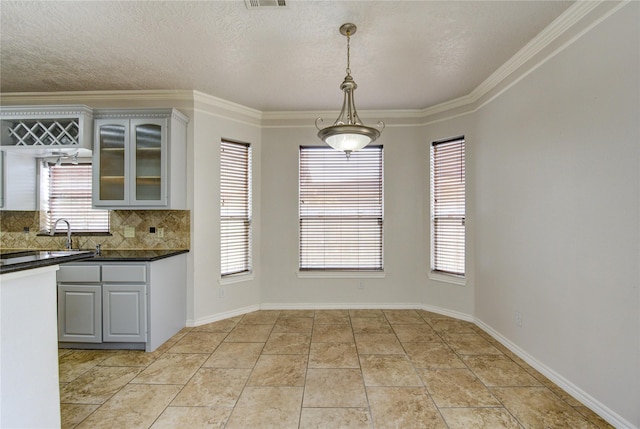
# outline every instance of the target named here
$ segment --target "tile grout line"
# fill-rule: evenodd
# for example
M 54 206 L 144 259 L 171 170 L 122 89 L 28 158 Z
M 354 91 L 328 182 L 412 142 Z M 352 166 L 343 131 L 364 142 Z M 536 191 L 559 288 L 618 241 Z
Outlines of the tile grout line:
M 226 332 L 226 335 L 196 370 L 182 386 L 181 388 L 168 403 L 148 427 L 151 428 L 171 406 L 171 405 L 180 394 L 203 366 L 228 335 Z M 193 327 L 169 348 L 153 361 L 155 362 L 161 356 L 166 354 L 170 354 L 169 351 L 188 335 L 194 331 Z
M 97 411 L 107 402 L 114 396 L 122 390 L 128 383 L 117 390 L 117 391 L 101 404 L 100 404 L 90 413 L 83 419 L 79 422 L 74 425 L 74 428 L 78 426 L 92 415 Z M 102 362 L 106 361 L 109 357 L 106 357 L 100 361 L 93 366 L 89 369 L 76 377 L 70 382 L 66 384 L 68 384 L 78 379 L 83 375 L 87 373 L 92 369 L 98 367 Z M 78 349 L 69 349 L 71 353 L 67 353 L 62 356 L 77 354 L 76 350 L 81 352 L 86 350 Z M 66 404 L 73 405 L 73 403 L 64 403 Z M 62 401 L 60 405 L 62 407 Z M 90 404 L 93 405 L 98 405 L 96 404 Z
M 260 342 L 262 346 L 259 353 L 243 386 L 238 396 L 235 401 L 234 405 L 225 422 L 223 428 L 227 427 L 236 408 L 239 400 L 247 387 L 251 387 L 248 384 L 260 358 L 262 356 L 267 343 L 270 337 L 273 332 L 277 318 L 270 330 L 264 343 Z M 240 324 L 247 314 L 252 314 L 250 313 L 246 313 L 240 318 L 234 327 L 229 333 L 229 334 Z M 252 325 L 247 323 L 246 325 Z
M 450 345 L 445 336 L 436 331 L 436 333 L 441 339 L 451 350 L 479 382 L 480 382 L 496 401 L 501 404 L 500 408 L 505 410 L 508 414 L 512 416 L 521 428 L 524 428 L 524 424 L 516 417 L 510 409 L 508 409 L 500 399 L 496 397 L 494 393 L 485 384 L 472 369 L 468 364 L 462 357 L 463 355 L 457 351 Z M 498 349 L 502 355 L 506 356 L 503 352 Z
M 304 407 L 304 401 L 307 391 L 306 387 L 307 383 L 309 367 L 310 354 L 310 350 L 312 342 L 313 335 L 313 331 L 315 327 L 315 311 L 313 316 L 312 323 L 311 332 L 309 336 L 309 346 L 307 352 L 307 360 L 305 374 L 305 383 L 304 383 L 299 413 L 298 414 L 298 429 L 299 429 L 302 422 L 302 414 Z
M 450 428 L 449 424 L 442 413 L 441 408 L 436 403 L 434 399 L 425 382 L 418 373 L 418 376 L 423 384 L 426 392 L 434 406 L 438 412 L 438 414 L 448 429 Z M 440 337 L 437 332 L 422 315 L 418 313 L 421 319 L 439 336 L 443 342 L 445 341 Z M 417 374 L 417 370 L 414 364 L 412 363 L 413 367 Z M 403 344 L 403 348 L 406 354 L 406 350 Z M 449 347 L 448 343 L 444 343 Z
M 349 324 L 351 328 L 351 333 L 353 338 L 356 355 L 358 363 L 358 367 L 362 380 L 362 385 L 367 403 L 367 412 L 369 416 L 370 420 L 370 428 L 375 429 L 375 425 L 371 408 L 371 404 L 369 398 L 369 394 L 367 390 L 364 375 L 360 358 L 360 353 L 358 349 L 358 345 L 355 339 L 355 333 L 353 327 L 353 323 L 351 314 L 349 312 Z
M 587 417 L 574 406 L 570 404 L 567 400 L 550 388 L 545 381 L 540 379 L 536 374 L 540 374 L 533 368 L 524 361 L 524 365 L 521 364 L 508 353 L 504 352 L 494 344 L 492 345 L 500 350 L 503 356 L 538 382 L 541 386 L 491 386 L 494 387 L 508 388 L 510 387 L 514 388 L 521 387 L 540 387 L 545 389 L 562 402 L 582 416 L 588 423 L 591 423 Z M 482 336 L 487 342 L 491 343 L 496 340 L 489 336 L 485 338 L 486 333 L 481 330 L 477 333 Z M 524 428 L 524 424 L 514 415 L 514 417 Z M 511 414 L 513 414 L 503 403 L 504 408 Z M 489 386 L 485 386 L 490 390 Z M 570 395 L 563 391 L 566 395 Z M 534 370 L 534 373 L 530 372 Z

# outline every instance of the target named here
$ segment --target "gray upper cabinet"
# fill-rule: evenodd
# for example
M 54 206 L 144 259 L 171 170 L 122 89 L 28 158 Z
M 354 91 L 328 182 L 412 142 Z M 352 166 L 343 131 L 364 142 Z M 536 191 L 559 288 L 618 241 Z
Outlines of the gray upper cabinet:
M 33 156 L 25 152 L 0 150 L 0 210 L 29 211 L 33 211 L 37 209 L 37 161 Z
M 46 157 L 68 157 L 74 155 L 82 157 L 91 157 L 93 129 L 93 110 L 86 105 L 44 105 L 42 106 L 0 106 L 0 210 L 33 211 L 37 209 L 37 158 Z
M 182 209 L 186 208 L 186 130 L 188 119 L 175 109 L 118 110 L 109 109 L 94 111 L 95 121 L 94 125 L 93 180 L 93 206 L 104 208 L 163 208 Z
M 45 105 L 41 106 L 0 106 L 0 145 L 2 149 L 28 153 L 34 156 L 46 156 L 54 152 L 58 154 L 70 154 L 79 153 L 83 156 L 91 150 L 92 120 L 92 109 L 84 105 Z

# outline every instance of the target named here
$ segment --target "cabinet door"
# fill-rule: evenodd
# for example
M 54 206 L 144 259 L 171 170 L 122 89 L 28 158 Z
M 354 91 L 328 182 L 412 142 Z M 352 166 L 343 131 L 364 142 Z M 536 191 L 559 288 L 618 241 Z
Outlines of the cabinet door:
M 130 157 L 128 152 L 129 142 L 129 119 L 96 119 L 95 124 L 94 173 L 94 199 L 93 203 L 97 206 L 121 206 L 127 203 L 129 199 L 129 189 L 128 182 Z
M 78 285 L 58 284 L 58 340 L 64 342 L 77 342 L 98 343 L 102 342 L 102 297 L 100 285 Z
M 2 187 L 3 210 L 22 211 L 32 211 L 36 210 L 37 194 L 37 161 L 32 154 L 27 152 L 1 151 L 3 160 L 2 163 L 3 168 L 0 168 Z
M 132 119 L 130 123 L 131 129 L 131 151 L 132 157 L 131 168 L 132 176 L 131 205 L 142 206 L 167 206 L 167 193 L 166 189 L 167 177 L 166 171 L 167 123 L 166 119 Z
M 136 285 L 104 284 L 102 289 L 103 305 L 103 342 L 146 342 L 146 285 Z

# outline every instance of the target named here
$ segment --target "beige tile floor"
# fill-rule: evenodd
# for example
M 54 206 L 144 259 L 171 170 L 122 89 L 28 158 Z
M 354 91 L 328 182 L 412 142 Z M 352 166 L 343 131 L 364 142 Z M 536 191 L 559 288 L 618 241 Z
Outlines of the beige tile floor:
M 420 310 L 291 310 L 287 311 L 259 311 L 194 328 L 186 328 L 154 352 L 59 350 L 61 404 L 63 428 L 243 428 L 330 428 L 450 428 L 605 428 L 612 427 L 473 324 Z

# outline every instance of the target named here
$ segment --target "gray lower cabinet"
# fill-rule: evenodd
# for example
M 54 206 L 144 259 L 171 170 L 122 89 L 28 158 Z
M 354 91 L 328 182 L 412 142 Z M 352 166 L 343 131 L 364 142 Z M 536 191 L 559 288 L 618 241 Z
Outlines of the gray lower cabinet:
M 146 342 L 146 285 L 137 285 L 103 284 L 102 289 L 103 313 L 103 342 Z
M 58 284 L 58 325 L 59 341 L 98 343 L 102 342 L 102 289 L 100 285 L 66 284 Z
M 58 329 L 60 342 L 81 343 L 146 343 L 147 337 L 147 264 L 137 264 L 101 265 L 63 265 L 58 272 Z
M 57 272 L 58 302 L 58 321 L 59 343 L 62 347 L 100 349 L 135 349 L 154 351 L 186 325 L 186 254 L 182 254 L 154 261 L 84 261 L 62 264 Z

